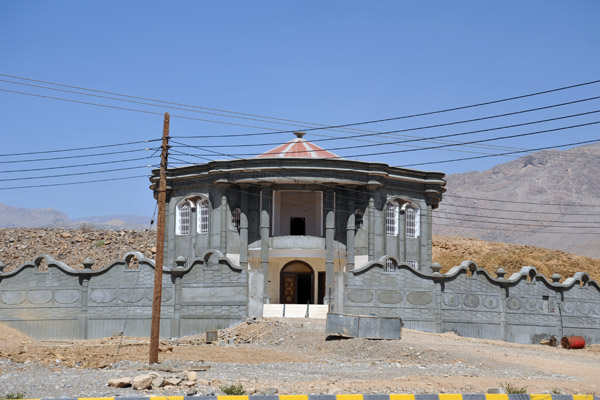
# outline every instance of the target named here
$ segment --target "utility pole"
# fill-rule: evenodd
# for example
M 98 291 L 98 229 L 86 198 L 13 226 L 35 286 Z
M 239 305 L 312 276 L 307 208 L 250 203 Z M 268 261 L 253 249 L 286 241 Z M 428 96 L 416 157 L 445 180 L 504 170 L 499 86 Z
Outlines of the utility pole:
M 160 319 L 163 269 L 164 238 L 165 234 L 165 214 L 166 192 L 166 174 L 168 155 L 169 125 L 169 113 L 165 113 L 164 118 L 162 142 L 162 146 L 158 195 L 158 207 L 157 230 L 155 267 L 152 313 L 149 364 L 158 363 L 159 338 L 160 330 Z

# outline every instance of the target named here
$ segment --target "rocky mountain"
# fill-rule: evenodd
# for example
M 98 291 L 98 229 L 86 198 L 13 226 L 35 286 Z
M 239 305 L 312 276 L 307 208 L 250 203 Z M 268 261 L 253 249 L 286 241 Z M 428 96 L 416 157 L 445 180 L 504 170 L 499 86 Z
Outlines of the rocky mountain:
M 150 222 L 147 216 L 127 215 L 120 215 L 87 217 L 73 220 L 69 219 L 66 214 L 58 210 L 49 208 L 45 209 L 30 209 L 13 207 L 0 203 L 0 228 L 56 228 L 60 227 L 69 228 L 78 228 L 82 226 L 90 228 L 101 229 L 149 229 Z
M 533 153 L 482 172 L 469 172 L 447 176 L 447 191 L 439 208 L 434 211 L 434 234 L 479 238 L 485 240 L 535 246 L 561 250 L 591 257 L 600 257 L 600 143 L 561 151 L 555 150 Z

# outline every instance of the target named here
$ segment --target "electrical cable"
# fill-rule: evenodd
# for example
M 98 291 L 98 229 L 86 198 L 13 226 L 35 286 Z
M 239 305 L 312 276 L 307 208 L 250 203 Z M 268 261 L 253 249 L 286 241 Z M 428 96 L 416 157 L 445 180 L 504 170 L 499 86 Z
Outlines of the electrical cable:
M 591 205 L 577 204 L 559 203 L 537 202 L 527 201 L 505 200 L 484 198 L 474 197 L 468 197 L 457 195 L 444 194 L 445 197 L 458 198 L 473 200 L 485 201 L 496 202 L 508 202 L 516 204 L 529 204 L 545 206 L 555 206 L 578 207 L 593 207 L 595 208 L 600 207 L 600 205 Z
M 5 92 L 49 99 L 95 106 L 108 108 L 154 115 L 159 115 L 163 117 L 164 113 L 130 108 L 97 103 L 88 102 L 84 101 L 37 94 L 10 90 L 0 88 L 0 91 Z M 242 127 L 260 129 L 271 129 L 264 127 L 234 123 L 222 121 L 218 121 L 192 117 L 179 115 L 170 114 L 170 117 L 206 122 L 223 124 Z M 277 130 L 274 127 L 273 130 Z
M 450 112 L 488 105 L 495 104 L 531 97 L 547 94 L 600 83 L 600 80 L 589 81 L 532 93 L 467 105 L 445 109 L 393 117 L 389 118 L 346 124 L 314 128 L 309 128 L 309 130 L 314 130 L 355 126 L 418 117 Z M 111 92 L 102 91 L 80 87 L 67 85 L 21 77 L 13 75 L 4 74 L 0 74 L 2 76 L 18 79 L 31 81 L 76 89 L 125 97 L 157 102 L 174 105 L 204 109 L 209 108 L 190 105 L 128 95 Z M 246 114 L 224 110 L 214 109 L 210 111 L 216 111 L 229 113 L 233 114 L 272 119 L 277 119 L 281 121 L 289 121 L 287 120 L 251 114 Z M 303 122 L 290 120 L 295 123 L 301 123 Z
M 27 172 L 46 170 L 64 169 L 101 165 L 119 163 L 130 162 L 150 159 L 152 157 L 142 157 L 140 158 L 136 158 L 124 160 L 117 160 L 101 162 L 81 164 L 51 167 L 36 168 L 16 170 L 10 170 L 0 171 L 0 174 L 8 173 Z
M 527 229 L 510 229 L 502 227 L 503 228 L 483 227 L 478 227 L 461 225 L 453 224 L 446 224 L 442 222 L 435 222 L 435 226 L 450 226 L 456 228 L 472 229 L 489 231 L 512 232 L 517 232 L 531 234 L 533 230 Z M 578 232 L 574 231 L 566 232 L 544 231 L 537 232 L 542 234 L 577 235 L 596 235 L 600 234 L 600 231 L 596 232 Z
M 154 148 L 147 149 L 139 149 L 119 151 L 114 152 L 102 153 L 89 154 L 69 156 L 58 157 L 46 158 L 32 159 L 22 160 L 0 161 L 0 164 L 31 162 L 46 161 L 60 160 L 69 159 L 90 157 L 94 157 L 108 155 L 120 154 L 144 151 L 154 150 Z
M 49 175 L 44 176 L 24 177 L 1 179 L 0 178 L 0 182 L 27 180 L 43 179 L 73 176 L 87 175 L 104 173 L 122 171 L 135 169 L 146 168 L 152 167 L 152 165 L 148 165 L 144 166 L 140 166 L 119 168 L 106 170 L 94 171 L 81 172 L 65 174 Z
M 40 154 L 53 153 L 86 150 L 113 147 L 135 144 L 147 143 L 162 140 L 160 139 L 151 139 L 149 140 L 137 141 L 121 143 L 113 144 L 92 146 L 75 148 L 49 150 L 33 152 L 16 153 L 4 154 L 0 154 L 0 157 L 8 157 L 25 155 Z
M 141 177 L 148 178 L 150 177 L 147 175 L 138 175 L 134 176 L 131 176 L 114 178 L 110 178 L 94 180 L 60 183 L 45 184 L 35 185 L 20 186 L 8 187 L 0 187 L 0 190 L 5 190 L 24 189 L 35 188 L 50 187 L 63 186 L 84 184 L 93 183 L 113 181 L 132 179 L 143 178 Z
M 594 140 L 583 141 L 560 145 L 552 146 L 548 146 L 517 151 L 478 156 L 469 157 L 465 158 L 435 161 L 423 162 L 419 163 L 405 164 L 397 167 L 401 168 L 426 165 L 445 163 L 465 161 L 486 158 L 504 156 L 508 156 L 518 154 L 541 151 L 545 150 L 554 149 L 565 147 L 573 146 L 596 143 L 600 142 L 600 139 L 592 139 Z
M 583 221 L 575 221 L 553 220 L 538 220 L 527 218 L 517 218 L 493 216 L 489 216 L 472 214 L 468 214 L 456 212 L 450 212 L 437 210 L 435 215 L 455 215 L 472 217 L 481 218 L 495 219 L 517 221 L 521 222 L 526 221 L 540 222 L 549 223 L 566 223 L 583 224 L 596 223 L 600 224 L 600 221 L 589 221 L 591 220 Z M 485 221 L 479 221 L 482 222 L 487 222 Z
M 410 149 L 394 150 L 370 153 L 364 153 L 333 157 L 329 158 L 341 158 L 364 157 L 420 151 L 426 150 L 443 149 L 449 147 L 458 146 L 466 144 L 481 143 L 500 140 L 511 139 L 519 137 L 523 137 L 577 128 L 600 124 L 600 121 L 593 121 L 593 122 L 578 124 L 564 127 L 542 130 L 531 132 L 495 137 L 486 139 L 482 139 L 465 142 L 456 143 L 433 146 L 423 147 L 415 149 Z M 226 155 L 230 157 L 251 156 L 256 156 L 260 153 L 248 153 L 226 154 L 215 152 L 222 155 Z M 308 150 L 301 150 L 299 151 L 287 151 L 286 153 L 292 154 L 297 153 L 306 153 Z M 171 141 L 174 143 L 187 147 L 196 147 L 177 141 Z M 491 155 L 485 155 L 469 158 L 484 158 Z M 526 150 L 519 150 L 521 151 L 510 152 L 506 154 L 512 154 L 525 151 Z M 366 146 L 352 146 L 352 148 L 363 147 L 368 147 Z M 271 153 L 272 155 L 279 154 L 283 154 L 284 152 L 279 152 L 281 153 Z M 202 147 L 206 151 L 213 152 L 203 147 Z

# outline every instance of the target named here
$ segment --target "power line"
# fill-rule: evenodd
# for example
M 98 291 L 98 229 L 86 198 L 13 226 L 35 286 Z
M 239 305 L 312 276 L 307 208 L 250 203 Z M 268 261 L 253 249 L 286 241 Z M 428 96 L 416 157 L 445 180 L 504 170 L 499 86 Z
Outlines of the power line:
M 471 141 L 433 146 L 423 147 L 415 149 L 410 149 L 394 150 L 370 153 L 364 153 L 342 156 L 336 157 L 338 158 L 363 157 L 381 155 L 402 153 L 418 151 L 440 149 L 467 144 L 480 143 L 529 136 L 571 129 L 600 124 L 600 120 L 592 122 L 579 124 L 564 127 L 542 130 L 531 132 L 496 137 Z M 248 153 L 226 154 L 215 152 L 215 153 L 231 157 L 248 156 L 255 156 L 260 153 Z M 171 142 L 187 147 L 196 147 L 194 146 L 176 141 Z M 297 153 L 305 153 L 306 149 L 299 151 L 291 151 L 285 152 L 290 154 Z M 498 156 L 496 155 L 485 155 L 472 158 L 482 158 L 490 156 Z M 522 152 L 525 150 L 522 150 L 508 153 L 506 154 L 512 154 Z M 352 146 L 348 148 L 368 147 L 366 146 Z M 210 152 L 212 151 L 203 147 L 198 147 Z M 279 153 L 271 153 L 274 154 L 282 154 L 283 152 Z M 331 150 L 336 150 L 335 148 Z
M 114 178 L 110 178 L 104 179 L 83 181 L 62 183 L 58 183 L 35 185 L 22 186 L 6 187 L 0 187 L 0 190 L 8 190 L 21 189 L 36 188 L 51 187 L 73 185 L 84 184 L 102 182 L 123 180 L 141 178 L 143 177 L 148 178 L 148 175 L 137 175 L 133 176 Z
M 364 134 L 358 134 L 351 137 L 316 139 L 312 142 L 319 142 L 344 139 L 375 136 L 396 133 L 400 133 L 419 130 L 443 127 L 481 121 L 532 112 L 590 101 L 600 99 L 600 96 L 593 97 L 539 107 L 500 114 L 464 120 L 454 121 L 445 123 L 394 130 Z M 589 114 L 599 111 L 593 111 L 574 115 L 543 120 L 537 122 L 518 124 L 506 127 L 514 127 L 528 125 L 534 123 L 545 122 Z M 199 135 L 197 136 L 173 136 L 173 138 L 201 138 L 224 137 L 235 137 L 226 135 Z M 270 132 L 252 133 L 240 136 L 268 135 L 282 133 L 289 133 L 292 131 L 281 131 L 277 132 Z M 427 140 L 427 138 L 418 138 L 415 140 Z M 489 130 L 501 129 L 505 128 L 495 128 Z M 488 130 L 481 130 L 482 133 Z M 442 137 L 449 137 L 447 136 L 439 136 Z
M 547 215 L 576 216 L 598 216 L 598 213 L 576 213 L 554 212 L 550 212 L 531 210 L 510 210 L 506 209 L 490 208 L 475 206 L 464 205 L 448 203 L 449 202 L 445 201 L 440 204 L 440 208 L 443 207 L 445 208 L 448 207 L 465 208 L 479 210 L 493 211 L 496 213 L 502 212 L 513 213 L 540 214 Z M 440 213 L 439 209 L 436 213 Z M 448 196 L 446 193 L 444 196 Z
M 363 125 L 390 121 L 444 113 L 505 102 L 536 96 L 590 85 L 597 84 L 600 80 L 595 80 L 542 91 L 534 92 L 522 95 L 456 107 L 426 112 L 406 115 L 382 119 L 330 126 L 305 129 L 306 130 L 318 130 Z M 249 116 L 301 123 L 304 122 L 262 116 L 253 114 L 246 114 L 224 110 L 196 106 L 159 100 L 128 95 L 73 86 L 38 80 L 11 75 L 5 74 L 0 74 L 2 76 L 18 79 L 25 80 L 88 91 L 144 100 L 168 104 L 209 110 L 229 113 L 239 115 L 245 115 Z
M 450 226 L 456 228 L 472 229 L 479 230 L 490 231 L 511 232 L 515 232 L 526 233 L 531 234 L 531 230 L 523 229 L 511 229 L 507 228 L 479 227 L 464 225 L 451 224 L 447 224 L 440 222 L 435 222 L 435 226 Z M 571 231 L 569 232 L 541 231 L 537 233 L 546 234 L 553 234 L 566 235 L 564 234 L 573 235 L 596 235 L 600 234 L 600 232 L 583 232 Z
M 201 113 L 210 115 L 221 116 L 228 118 L 242 119 L 247 120 L 270 123 L 288 125 L 296 125 L 291 123 L 281 122 L 274 122 L 263 119 L 237 116 L 233 115 L 228 115 L 220 113 L 197 110 L 170 105 L 165 107 L 165 104 L 156 104 L 140 101 L 124 99 L 87 93 L 77 92 L 77 91 L 61 89 L 38 85 L 29 84 L 21 82 L 16 82 L 3 79 L 0 79 L 0 82 L 3 82 L 20 85 L 57 91 L 74 94 L 99 98 L 143 105 L 174 109 L 182 111 Z
M 460 218 L 456 218 L 444 216 L 433 216 L 439 218 L 450 220 L 456 220 L 464 222 L 473 222 L 478 223 L 499 225 L 522 226 L 534 227 L 553 228 L 566 228 L 585 229 L 589 228 L 597 229 L 599 225 L 585 226 L 559 226 L 540 224 L 525 223 L 525 224 L 511 222 L 511 223 L 504 222 L 488 221 L 483 221 L 475 220 Z
M 108 108 L 154 115 L 163 115 L 163 113 L 117 106 L 97 103 L 51 96 L 10 90 L 0 88 L 0 91 L 17 94 L 62 101 Z M 249 128 L 264 129 L 271 129 L 264 127 L 234 123 L 222 121 L 218 121 L 179 115 L 169 114 L 172 117 L 205 122 L 216 123 Z
M 0 161 L 0 164 L 31 162 L 46 161 L 69 159 L 79 158 L 94 157 L 108 155 L 120 154 L 144 151 L 155 150 L 152 148 L 150 149 L 139 149 L 119 151 L 104 153 L 99 153 L 79 155 L 70 156 L 54 157 L 46 158 L 30 159 L 22 160 Z
M 63 149 L 57 149 L 42 151 L 32 152 L 32 151 L 20 153 L 0 154 L 0 157 L 19 156 L 23 155 L 42 154 L 50 153 L 67 152 L 85 150 L 104 148 L 123 146 L 135 144 L 147 143 L 157 141 L 161 139 L 151 139 L 147 140 L 128 142 L 114 144 L 100 145 L 84 147 L 73 148 Z
M 30 86 L 48 89 L 53 90 L 59 90 L 64 92 L 68 92 L 77 94 L 84 95 L 99 97 L 121 101 L 127 101 L 129 100 L 117 99 L 104 96 L 98 96 L 82 93 L 71 91 L 67 91 L 58 89 L 35 85 L 31 85 L 23 83 L 9 81 L 0 79 L 2 81 L 10 83 Z M 48 96 L 44 96 L 23 92 L 4 90 L 8 92 L 21 94 L 41 97 L 58 100 L 68 101 L 73 101 L 69 99 L 52 97 Z M 232 124 L 233 125 L 243 126 L 264 129 L 269 129 L 277 132 L 269 132 L 269 134 L 273 133 L 274 134 L 279 133 L 277 129 L 271 128 L 251 126 L 248 125 Z M 104 106 L 104 105 L 95 103 L 83 102 L 72 100 L 74 101 L 73 102 L 91 105 Z M 145 112 L 145 111 L 127 108 L 117 107 L 111 107 L 125 110 L 132 111 Z M 221 123 L 228 124 L 228 123 L 220 121 L 208 120 L 201 120 L 201 121 L 217 123 Z M 332 129 L 330 130 L 345 132 L 343 131 L 350 132 L 347 130 L 341 130 Z M 155 106 L 157 105 L 152 104 L 137 102 L 133 102 Z M 357 131 L 364 131 L 366 130 L 354 129 L 350 129 Z M 360 140 L 350 137 L 348 137 L 352 140 Z M 321 124 L 307 123 L 314 125 L 319 125 Z M 337 140 L 337 138 L 329 138 L 332 140 Z M 186 110 L 189 111 L 198 112 L 195 110 Z M 281 133 L 286 132 L 292 132 L 290 131 L 282 131 Z M 175 116 L 178 117 L 187 118 L 182 116 Z M 269 121 L 265 121 L 265 122 L 273 123 Z M 270 116 L 265 118 L 271 118 Z M 473 147 L 479 147 L 478 145 Z M 322 135 L 316 135 L 319 136 L 324 136 Z
M 0 179 L 0 182 L 25 180 L 40 179 L 52 178 L 74 176 L 87 175 L 104 173 L 122 171 L 136 169 L 152 167 L 152 165 L 145 165 L 147 166 L 142 166 L 128 167 L 112 169 L 96 171 L 79 172 L 75 173 L 64 174 L 48 175 L 44 176 L 24 177 L 14 178 Z
M 486 155 L 469 157 L 465 158 L 426 162 L 407 164 L 397 167 L 407 167 L 437 164 L 455 162 L 486 158 L 512 155 L 539 151 L 579 145 L 596 143 L 600 142 L 600 139 L 595 139 L 593 140 L 583 141 L 560 145 L 542 147 L 509 152 Z
M 45 170 L 65 169 L 91 166 L 111 164 L 129 162 L 144 160 L 151 158 L 149 157 L 142 157 L 140 158 L 136 158 L 124 160 L 117 160 L 101 162 L 91 163 L 72 165 L 60 166 L 50 167 L 36 168 L 16 170 L 10 170 L 0 171 L 0 173 L 12 173 L 31 172 Z
M 497 202 L 501 202 L 505 203 L 507 202 L 517 204 L 530 204 L 546 206 L 558 206 L 579 207 L 600 207 L 600 205 L 591 205 L 577 204 L 559 203 L 537 202 L 527 201 L 505 200 L 484 198 L 474 197 L 468 197 L 456 195 L 444 194 L 445 197 L 458 198 L 464 199 L 484 201 Z
M 496 116 L 489 116 L 470 120 L 453 122 L 444 124 L 440 124 L 432 126 L 424 127 L 411 128 L 403 130 L 380 133 L 373 133 L 365 135 L 356 135 L 354 138 L 350 137 L 351 140 L 357 140 L 356 137 L 361 136 L 379 135 L 393 133 L 403 131 L 408 131 L 418 129 L 423 129 L 431 127 L 451 125 L 453 124 L 469 122 L 485 119 L 494 118 L 501 116 L 511 115 L 517 113 L 527 112 L 542 109 L 563 105 L 576 103 L 578 102 L 592 100 L 590 99 L 585 99 L 567 103 L 563 103 L 559 105 L 552 105 L 530 110 L 517 111 L 513 113 L 503 114 Z M 15 82 L 4 80 L 3 81 L 11 83 L 45 88 L 52 90 L 58 90 L 65 91 L 63 90 L 54 88 L 50 88 L 37 85 L 31 85 L 19 82 Z M 60 100 L 71 101 L 70 99 L 57 98 L 46 96 L 36 95 L 29 93 L 11 91 L 7 91 L 10 92 L 32 95 Z M 114 108 L 114 106 L 110 106 L 93 103 L 83 102 L 85 104 L 104 106 Z M 134 111 L 147 112 L 143 110 L 128 109 L 126 110 Z M 17 79 L 21 79 L 35 81 L 27 78 L 16 77 Z M 73 93 L 86 95 L 90 94 L 67 91 Z M 329 138 L 323 140 L 336 140 L 339 138 Z M 205 120 L 208 122 L 217 122 L 221 123 L 223 121 L 215 121 Z M 126 100 L 110 98 L 114 100 L 124 101 Z M 15 77 L 5 74 L 0 74 L 6 76 Z M 416 139 L 417 141 L 422 140 L 428 140 L 426 139 Z M 377 146 L 377 144 L 373 144 L 369 146 Z M 60 84 L 49 83 L 60 86 Z M 269 134 L 274 133 L 278 133 L 276 132 L 269 132 Z M 80 102 L 75 100 L 71 100 L 75 102 Z M 272 130 L 271 128 L 262 128 Z M 285 133 L 290 131 L 281 131 Z M 105 96 L 96 96 L 99 97 L 107 97 Z M 45 81 L 37 81 L 41 83 Z M 233 125 L 239 125 L 238 123 Z M 225 135 L 221 135 L 223 138 Z M 467 147 L 469 144 L 465 144 Z M 476 146 L 478 145 L 474 144 L 472 145 Z
M 528 221 L 548 223 L 564 223 L 583 224 L 596 223 L 600 224 L 600 221 L 589 221 L 591 220 L 583 221 L 576 221 L 554 220 L 547 220 L 524 218 L 515 218 L 507 217 L 491 216 L 472 214 L 468 214 L 456 212 L 448 212 L 436 210 L 436 215 L 442 214 L 443 215 L 453 215 L 473 217 L 479 218 L 496 219 L 512 221 L 521 221 L 519 222 Z M 600 217 L 600 214 L 595 215 Z M 489 222 L 487 221 L 479 221 L 482 222 Z
M 355 192 L 359 193 L 364 194 L 365 192 L 357 190 L 349 189 L 344 189 L 351 192 Z M 335 188 L 334 186 L 320 183 L 314 183 L 321 186 Z M 480 221 L 472 221 L 471 222 L 494 223 L 496 222 Z M 564 226 L 557 226 L 560 228 L 570 228 L 572 227 L 568 226 L 562 225 Z M 526 224 L 516 224 L 513 223 L 508 225 L 528 225 Z M 462 214 L 465 215 L 478 217 L 480 216 L 476 215 Z M 535 221 L 538 222 L 546 222 L 542 220 L 538 220 L 540 221 Z M 534 224 L 528 224 L 531 226 L 537 226 Z M 504 224 L 501 222 L 497 222 L 497 224 Z M 569 223 L 570 221 L 564 221 L 565 223 Z M 589 223 L 591 221 L 585 221 L 585 223 Z M 579 222 L 572 221 L 573 223 L 577 223 Z M 218 154 L 222 155 L 224 154 L 220 153 Z M 255 185 L 253 185 L 259 187 L 261 186 Z M 448 217 L 444 217 L 450 219 L 452 219 Z M 529 204 L 534 204 L 532 203 L 526 203 Z M 489 218 L 494 218 L 492 217 L 486 217 Z M 471 220 L 464 220 L 466 221 L 470 221 Z M 545 225 L 539 225 L 542 226 L 547 226 Z M 576 228 L 581 228 L 579 227 L 573 227 Z M 588 228 L 586 227 L 580 227 L 583 228 Z M 502 218 L 500 219 L 504 219 L 506 218 Z M 562 221 L 559 222 L 563 223 Z M 443 215 L 442 218 L 444 218 Z M 485 215 L 484 218 L 486 218 Z

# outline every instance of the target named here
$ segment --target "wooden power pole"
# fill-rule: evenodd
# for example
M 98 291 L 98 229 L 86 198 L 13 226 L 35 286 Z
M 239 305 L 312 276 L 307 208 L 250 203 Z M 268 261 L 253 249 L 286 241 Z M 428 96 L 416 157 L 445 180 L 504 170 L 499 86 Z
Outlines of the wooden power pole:
M 162 142 L 162 146 L 158 195 L 158 207 L 157 230 L 156 250 L 152 313 L 149 364 L 158 363 L 159 338 L 160 332 L 160 319 L 161 303 L 162 285 L 164 246 L 165 226 L 166 181 L 166 174 L 168 154 L 169 124 L 169 114 L 165 113 L 164 118 Z

